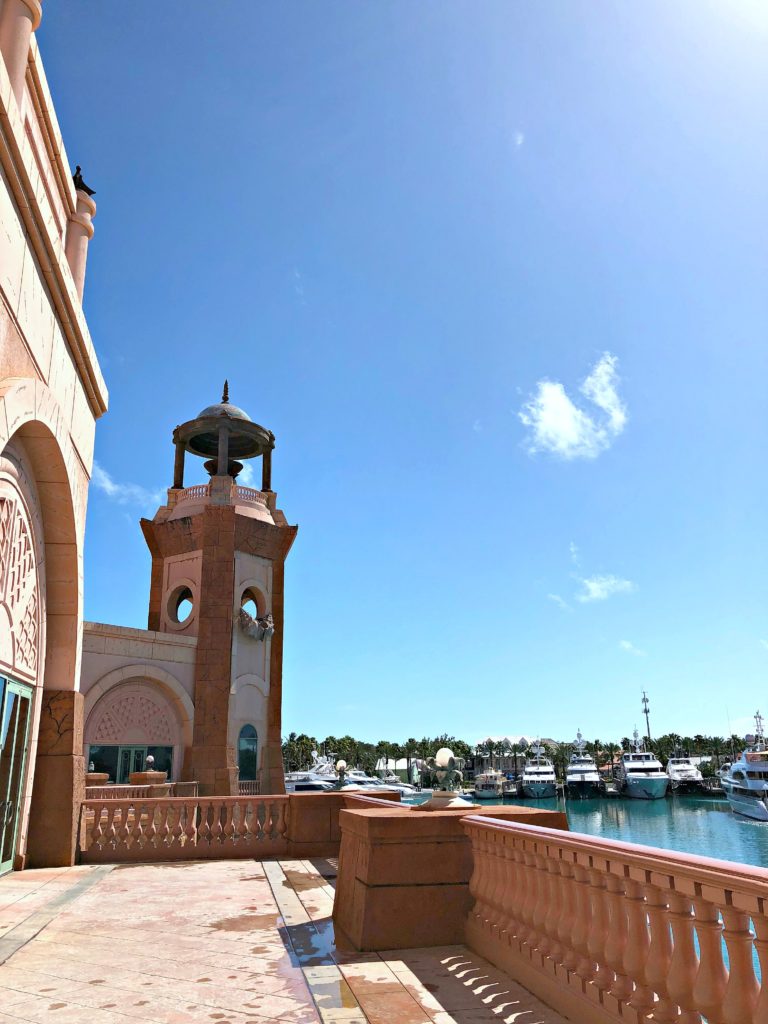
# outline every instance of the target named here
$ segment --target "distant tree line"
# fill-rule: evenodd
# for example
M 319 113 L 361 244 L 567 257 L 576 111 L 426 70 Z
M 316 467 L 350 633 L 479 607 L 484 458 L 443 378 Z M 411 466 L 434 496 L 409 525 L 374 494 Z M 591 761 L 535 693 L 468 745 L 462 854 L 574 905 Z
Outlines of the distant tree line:
M 340 737 L 328 736 L 321 740 L 306 734 L 291 733 L 282 742 L 283 761 L 287 772 L 310 768 L 313 751 L 332 758 L 345 760 L 348 765 L 372 773 L 381 760 L 386 764 L 405 759 L 409 770 L 412 761 L 433 757 L 439 748 L 447 747 L 477 770 L 491 767 L 506 771 L 518 770 L 529 752 L 526 744 L 513 744 L 506 740 L 495 741 L 489 738 L 474 746 L 456 737 L 445 734 L 435 737 L 409 738 L 402 743 L 383 740 L 374 743 L 360 740 L 348 735 Z M 652 740 L 649 747 L 665 765 L 670 756 L 712 757 L 712 763 L 700 765 L 703 775 L 714 773 L 722 761 L 735 759 L 744 746 L 744 738 L 734 735 L 728 737 L 697 735 L 691 736 L 669 733 Z M 632 740 L 623 736 L 619 742 L 596 739 L 585 742 L 585 751 L 593 756 L 599 766 L 618 762 L 622 752 L 632 748 Z M 542 739 L 543 745 L 561 775 L 574 748 L 572 743 Z

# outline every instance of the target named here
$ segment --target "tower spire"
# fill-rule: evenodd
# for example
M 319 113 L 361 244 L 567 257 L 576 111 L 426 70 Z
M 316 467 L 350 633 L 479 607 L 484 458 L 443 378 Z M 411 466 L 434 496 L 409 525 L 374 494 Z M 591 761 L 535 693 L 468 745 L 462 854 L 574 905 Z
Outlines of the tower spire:
M 229 380 L 225 379 L 223 388 L 222 399 L 221 398 L 222 403 L 229 403 L 229 392 L 228 381 Z

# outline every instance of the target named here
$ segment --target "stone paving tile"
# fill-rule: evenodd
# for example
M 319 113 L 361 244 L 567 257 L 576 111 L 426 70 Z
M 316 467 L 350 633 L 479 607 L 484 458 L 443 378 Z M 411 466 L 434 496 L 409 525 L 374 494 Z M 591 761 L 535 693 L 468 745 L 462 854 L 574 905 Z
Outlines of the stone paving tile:
M 223 862 L 120 866 L 97 876 L 92 867 L 21 873 L 0 879 L 0 936 L 8 949 L 15 933 L 23 940 L 0 968 L 0 1024 L 204 1024 L 513 1024 L 559 1024 L 560 1019 L 518 985 L 463 946 L 360 953 L 336 950 L 331 919 L 336 865 L 328 860 L 277 862 Z M 35 932 L 25 921 L 41 922 L 48 913 L 48 923 Z

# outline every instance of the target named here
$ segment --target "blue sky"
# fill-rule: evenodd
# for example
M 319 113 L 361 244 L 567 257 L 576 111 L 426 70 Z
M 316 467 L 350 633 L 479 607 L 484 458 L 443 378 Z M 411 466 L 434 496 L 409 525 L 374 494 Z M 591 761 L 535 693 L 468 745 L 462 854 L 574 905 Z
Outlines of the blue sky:
M 87 618 L 145 627 L 150 563 L 138 525 L 172 478 L 171 428 L 217 398 L 227 376 L 234 401 L 277 435 L 272 484 L 289 519 L 301 527 L 287 566 L 283 731 L 397 739 L 447 731 L 468 739 L 504 733 L 620 738 L 640 722 L 640 691 L 650 693 L 653 732 L 723 732 L 744 727 L 767 699 L 768 307 L 768 10 L 760 1 L 530 2 L 483 0 L 288 0 L 106 4 L 92 0 L 51 0 L 38 34 L 69 155 L 97 191 L 96 233 L 90 252 L 84 305 L 111 394 L 110 412 L 97 424 L 98 483 L 91 488 L 85 570 Z

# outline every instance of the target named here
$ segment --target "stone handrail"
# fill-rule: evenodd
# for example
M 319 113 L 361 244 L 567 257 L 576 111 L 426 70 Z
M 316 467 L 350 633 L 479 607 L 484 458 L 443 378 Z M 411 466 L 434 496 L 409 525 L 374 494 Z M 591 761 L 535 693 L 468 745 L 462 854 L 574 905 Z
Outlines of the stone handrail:
M 80 839 L 80 856 L 83 863 L 196 859 L 228 859 L 284 852 L 286 844 L 288 798 L 284 796 L 269 796 L 262 799 L 243 797 L 105 799 L 87 800 L 81 804 Z
M 474 903 L 467 922 L 467 944 L 515 978 L 558 1011 L 579 1024 L 639 1023 L 651 1020 L 665 1024 L 767 1024 L 768 1015 L 768 870 L 529 825 L 498 822 L 476 814 L 462 819 L 472 844 L 474 867 L 470 888 Z
M 177 498 L 177 503 L 193 499 L 206 498 L 210 495 L 210 484 L 199 484 L 190 486 L 180 491 Z
M 266 505 L 266 500 L 263 492 L 256 489 L 242 485 L 235 485 L 234 492 L 236 500 L 244 501 L 262 505 Z
M 112 784 L 103 786 L 87 786 L 85 791 L 87 800 L 141 799 L 153 796 L 153 791 L 160 787 L 148 785 Z M 181 797 L 196 797 L 198 793 L 198 781 L 168 783 L 160 784 L 164 787 L 170 786 L 170 792 L 166 795 Z

